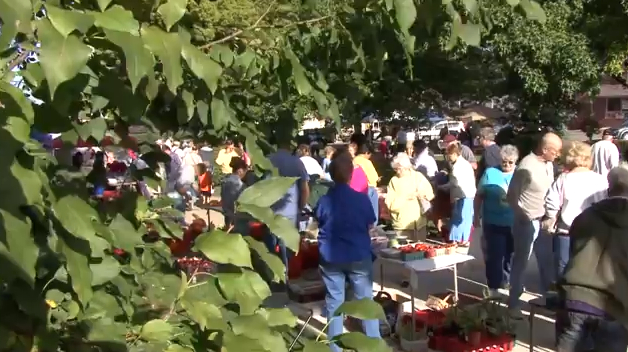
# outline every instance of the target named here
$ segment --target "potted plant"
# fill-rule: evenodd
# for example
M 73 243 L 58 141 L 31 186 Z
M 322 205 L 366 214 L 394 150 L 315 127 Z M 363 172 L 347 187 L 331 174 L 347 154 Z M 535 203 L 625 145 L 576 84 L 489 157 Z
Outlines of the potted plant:
M 480 346 L 483 333 L 486 331 L 485 322 L 486 321 L 484 311 L 481 307 L 470 308 L 470 307 L 462 312 L 464 314 L 460 314 L 458 322 L 464 339 L 470 346 L 475 347 Z
M 427 327 L 425 323 L 408 314 L 402 316 L 397 325 L 396 332 L 399 339 L 402 350 L 409 352 L 422 351 L 426 349 L 428 342 Z M 413 318 L 414 320 L 414 327 L 413 324 Z

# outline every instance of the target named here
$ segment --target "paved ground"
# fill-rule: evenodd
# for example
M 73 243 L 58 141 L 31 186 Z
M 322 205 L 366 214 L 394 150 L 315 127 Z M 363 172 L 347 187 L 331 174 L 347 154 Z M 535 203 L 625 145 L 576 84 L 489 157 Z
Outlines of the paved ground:
M 475 231 L 473 241 L 468 253 L 477 259 L 459 266 L 459 290 L 464 293 L 481 297 L 484 287 L 484 265 L 480 247 L 481 231 Z M 421 274 L 419 280 L 419 286 L 415 293 L 417 306 L 422 306 L 430 293 L 445 292 L 454 288 L 453 274 L 450 270 Z M 554 335 L 554 321 L 550 314 L 541 312 L 537 314 L 534 320 L 534 351 L 553 351 Z M 404 270 L 388 263 L 385 267 L 385 289 L 400 301 L 410 301 L 409 289 L 400 287 L 400 283 L 404 278 Z M 304 313 L 308 308 L 313 310 L 315 314 L 312 331 L 321 330 L 325 325 L 326 321 L 322 314 L 323 302 L 315 302 L 305 305 L 292 304 L 296 313 Z M 526 319 L 518 324 L 516 352 L 528 351 L 530 346 L 528 320 Z M 538 292 L 538 284 L 536 262 L 532 257 L 526 272 L 526 288 L 532 292 Z M 211 221 L 220 227 L 223 222 L 222 214 L 215 212 L 211 212 Z M 197 210 L 187 214 L 189 220 L 195 215 L 207 218 L 206 211 Z M 538 296 L 532 293 L 525 293 L 521 299 L 526 302 Z M 379 280 L 379 266 L 376 261 L 376 280 Z M 523 307 L 527 318 L 529 307 L 525 303 Z M 374 290 L 380 290 L 380 284 L 374 284 Z

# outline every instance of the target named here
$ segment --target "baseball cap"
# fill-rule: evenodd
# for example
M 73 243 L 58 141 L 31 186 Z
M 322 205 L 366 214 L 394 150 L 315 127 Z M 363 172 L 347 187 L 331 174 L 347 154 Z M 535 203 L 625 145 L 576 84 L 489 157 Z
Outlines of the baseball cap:
M 450 134 L 449 134 L 445 136 L 444 137 L 442 141 L 445 147 L 451 143 L 456 141 L 457 140 L 456 137 Z

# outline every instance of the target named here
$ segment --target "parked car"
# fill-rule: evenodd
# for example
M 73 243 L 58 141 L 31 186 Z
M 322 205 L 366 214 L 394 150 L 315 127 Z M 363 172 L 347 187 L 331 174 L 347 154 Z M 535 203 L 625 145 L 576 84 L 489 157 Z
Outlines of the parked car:
M 446 121 L 441 121 L 432 125 L 432 126 L 426 129 L 420 129 L 418 133 L 418 137 L 428 143 L 431 141 L 440 139 L 440 133 L 443 128 L 447 127 L 450 133 L 454 135 L 458 134 L 462 131 L 464 131 L 464 123 L 460 121 L 455 121 L 450 120 Z

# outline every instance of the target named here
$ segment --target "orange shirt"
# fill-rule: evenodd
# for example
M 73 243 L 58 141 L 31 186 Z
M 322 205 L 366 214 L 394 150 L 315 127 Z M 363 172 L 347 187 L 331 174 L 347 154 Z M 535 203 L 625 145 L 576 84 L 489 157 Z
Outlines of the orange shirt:
M 205 172 L 205 173 L 199 176 L 199 187 L 202 192 L 209 192 L 211 191 L 212 183 L 212 178 L 210 173 L 209 172 Z

